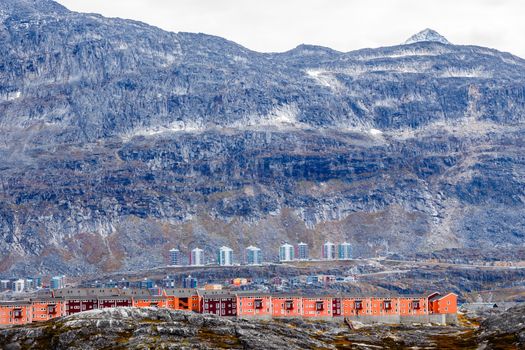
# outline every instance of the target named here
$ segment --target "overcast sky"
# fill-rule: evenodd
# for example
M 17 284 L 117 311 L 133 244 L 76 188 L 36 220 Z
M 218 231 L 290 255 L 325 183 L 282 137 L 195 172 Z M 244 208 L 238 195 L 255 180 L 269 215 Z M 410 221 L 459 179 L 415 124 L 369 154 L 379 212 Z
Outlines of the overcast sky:
M 457 44 L 474 44 L 511 52 L 525 58 L 525 0 L 519 0 L 57 0 L 62 4 L 74 11 L 99 13 L 106 16 L 135 19 L 171 31 L 200 32 L 224 37 L 256 51 L 286 51 L 302 43 L 327 46 L 340 51 L 349 51 L 361 48 L 394 45 L 404 41 L 413 34 L 428 27 L 437 30 L 450 41 Z

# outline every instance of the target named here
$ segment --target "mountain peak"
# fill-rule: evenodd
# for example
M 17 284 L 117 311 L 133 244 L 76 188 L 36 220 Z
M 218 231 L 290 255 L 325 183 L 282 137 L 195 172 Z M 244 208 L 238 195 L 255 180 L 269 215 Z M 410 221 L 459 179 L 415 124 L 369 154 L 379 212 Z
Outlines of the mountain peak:
M 428 28 L 410 37 L 405 43 L 406 45 L 415 43 L 420 42 L 436 42 L 444 44 L 451 44 L 446 38 L 435 31 Z
M 51 0 L 1 0 L 0 5 L 0 13 L 5 12 L 12 14 L 35 13 L 62 13 L 68 11 L 66 8 L 55 1 Z

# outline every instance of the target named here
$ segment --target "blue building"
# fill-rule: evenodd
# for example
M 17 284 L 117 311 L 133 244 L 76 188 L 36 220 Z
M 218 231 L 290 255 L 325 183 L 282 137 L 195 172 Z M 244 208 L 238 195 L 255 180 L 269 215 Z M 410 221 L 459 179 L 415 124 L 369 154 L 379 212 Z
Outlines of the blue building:
M 352 258 L 352 247 L 350 243 L 345 242 L 338 245 L 338 259 L 341 260 L 347 260 Z
M 174 248 L 169 251 L 170 255 L 170 265 L 173 266 L 180 266 L 181 264 L 181 255 L 179 249 L 176 249 Z
M 65 276 L 63 275 L 61 276 L 56 276 L 51 278 L 50 283 L 50 289 L 61 289 L 65 287 Z
M 198 288 L 198 280 L 190 275 L 183 279 L 183 288 Z
M 309 256 L 309 249 L 308 244 L 302 242 L 298 244 L 297 249 L 297 253 L 296 255 L 298 260 L 308 260 Z

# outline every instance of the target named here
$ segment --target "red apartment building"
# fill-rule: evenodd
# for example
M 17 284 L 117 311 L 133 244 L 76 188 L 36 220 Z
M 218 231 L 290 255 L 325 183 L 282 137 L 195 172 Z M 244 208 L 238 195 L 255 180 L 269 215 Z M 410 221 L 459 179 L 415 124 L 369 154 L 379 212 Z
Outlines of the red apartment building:
M 66 315 L 71 315 L 76 313 L 98 309 L 98 298 L 95 296 L 73 296 L 65 298 L 65 303 Z
M 232 294 L 227 294 L 205 293 L 201 297 L 201 306 L 202 313 L 213 314 L 223 316 L 237 316 L 237 299 L 236 295 Z

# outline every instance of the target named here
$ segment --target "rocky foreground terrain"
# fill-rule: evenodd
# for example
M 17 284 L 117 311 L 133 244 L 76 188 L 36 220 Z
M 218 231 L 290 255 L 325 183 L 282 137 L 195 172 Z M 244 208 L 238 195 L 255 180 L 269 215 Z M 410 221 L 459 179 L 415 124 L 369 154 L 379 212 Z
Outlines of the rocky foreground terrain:
M 525 347 L 525 307 L 516 307 L 504 313 L 488 315 L 479 327 L 475 323 L 466 321 L 460 326 L 415 325 L 409 326 L 367 326 L 355 323 L 351 329 L 346 323 L 308 322 L 300 320 L 251 321 L 221 318 L 214 316 L 159 309 L 122 308 L 91 311 L 40 324 L 0 330 L 0 346 L 6 350 L 29 349 L 161 349 L 281 349 L 406 349 L 410 348 L 429 349 L 517 349 Z

